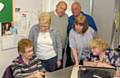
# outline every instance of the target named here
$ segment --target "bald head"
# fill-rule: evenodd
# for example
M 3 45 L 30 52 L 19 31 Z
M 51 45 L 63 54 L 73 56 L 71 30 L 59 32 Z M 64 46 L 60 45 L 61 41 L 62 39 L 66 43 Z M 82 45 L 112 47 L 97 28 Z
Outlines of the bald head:
M 71 9 L 72 13 L 75 17 L 80 15 L 81 10 L 81 6 L 79 2 L 75 2 L 73 3 L 72 4 Z
M 63 16 L 64 15 L 67 8 L 67 3 L 65 1 L 61 1 L 57 3 L 59 4 L 56 5 L 56 12 L 58 15 L 59 16 Z

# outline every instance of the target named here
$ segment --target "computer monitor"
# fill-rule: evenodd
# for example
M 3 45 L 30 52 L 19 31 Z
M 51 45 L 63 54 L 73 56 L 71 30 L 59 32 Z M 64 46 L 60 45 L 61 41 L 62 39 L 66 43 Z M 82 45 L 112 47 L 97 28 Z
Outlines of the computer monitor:
M 116 68 L 112 68 L 98 67 L 91 67 L 87 66 L 83 66 L 79 68 L 78 74 L 78 78 L 114 78 L 115 72 L 116 72 Z

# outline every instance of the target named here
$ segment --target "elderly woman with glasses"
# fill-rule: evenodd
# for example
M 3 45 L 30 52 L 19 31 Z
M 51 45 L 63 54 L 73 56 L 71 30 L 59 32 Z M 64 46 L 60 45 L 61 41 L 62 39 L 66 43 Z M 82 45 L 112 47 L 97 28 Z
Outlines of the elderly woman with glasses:
M 60 60 L 61 62 L 62 56 L 62 46 L 61 41 L 59 36 L 55 30 L 55 29 L 50 26 L 51 24 L 51 18 L 49 14 L 50 13 L 44 12 L 46 13 L 41 13 L 39 17 L 39 24 L 36 25 L 32 27 L 29 33 L 29 39 L 33 42 L 34 46 L 33 48 L 35 53 L 40 60 L 42 61 L 43 65 L 47 71 L 51 72 L 55 70 L 57 66 L 58 67 L 59 67 L 61 63 Z
M 70 32 L 69 36 L 69 40 L 70 46 L 72 53 L 73 64 L 75 65 L 79 65 L 79 63 L 82 64 L 82 61 L 88 53 L 89 46 L 88 45 L 89 41 L 93 39 L 95 35 L 95 31 L 89 26 L 88 25 L 86 19 L 87 18 L 83 15 L 79 15 L 81 16 L 76 17 L 76 19 L 75 19 L 73 28 Z

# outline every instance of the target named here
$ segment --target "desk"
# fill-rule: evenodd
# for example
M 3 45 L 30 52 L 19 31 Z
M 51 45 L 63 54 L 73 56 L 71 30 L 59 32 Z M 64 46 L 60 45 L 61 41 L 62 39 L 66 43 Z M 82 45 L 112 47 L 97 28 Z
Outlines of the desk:
M 79 67 L 73 67 L 71 66 L 69 67 L 55 71 L 50 73 L 46 73 L 46 77 L 44 78 L 78 78 L 78 75 Z M 93 69 L 93 68 L 92 67 L 92 69 Z M 110 70 L 111 70 L 111 69 L 110 68 Z M 108 71 L 109 71 L 109 70 L 108 69 Z M 114 71 L 114 70 L 113 69 L 113 71 Z

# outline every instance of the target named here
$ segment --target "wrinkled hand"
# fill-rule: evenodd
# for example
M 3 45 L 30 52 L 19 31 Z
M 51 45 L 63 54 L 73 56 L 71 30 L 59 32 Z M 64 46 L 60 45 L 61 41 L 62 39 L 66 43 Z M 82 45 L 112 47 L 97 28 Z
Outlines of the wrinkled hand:
M 74 67 L 78 67 L 79 65 L 79 63 L 75 63 L 74 66 Z
M 116 72 L 115 77 L 119 77 L 118 78 L 120 77 L 120 70 L 119 70 L 117 71 Z
M 57 61 L 57 67 L 58 69 L 61 65 L 61 61 Z
M 106 63 L 100 62 L 98 62 L 97 65 L 97 67 L 105 67 L 112 68 L 114 67 Z
M 37 78 L 43 78 L 44 75 L 45 77 L 45 73 L 39 71 L 35 71 L 37 72 L 34 72 L 34 76 Z

